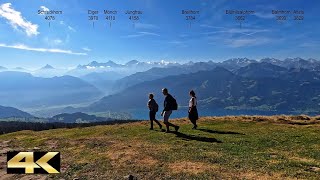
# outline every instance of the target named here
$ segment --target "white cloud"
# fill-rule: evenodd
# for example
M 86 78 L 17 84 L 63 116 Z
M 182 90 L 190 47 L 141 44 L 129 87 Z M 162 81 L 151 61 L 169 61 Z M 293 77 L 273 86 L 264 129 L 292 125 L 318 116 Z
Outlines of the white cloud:
M 146 31 L 142 32 L 138 32 L 137 34 L 133 34 L 124 36 L 121 37 L 123 38 L 133 38 L 147 36 L 160 36 L 160 34 L 149 32 L 144 32 Z
M 23 44 L 9 45 L 1 43 L 0 42 L 0 47 L 7 48 L 17 49 L 30 51 L 43 52 L 54 53 L 58 53 L 74 55 L 87 55 L 87 53 L 74 52 L 70 50 L 56 49 L 39 48 L 30 47 Z
M 49 9 L 48 8 L 44 6 L 40 6 L 40 9 L 44 11 L 49 11 Z
M 86 47 L 81 48 L 85 51 L 89 51 L 87 52 L 91 51 L 91 49 L 87 47 Z
M 150 32 L 138 32 L 141 34 L 148 35 L 157 36 L 161 36 L 159 34 Z
M 51 46 L 49 47 L 53 46 L 57 46 L 65 43 L 65 40 L 63 40 L 59 38 L 53 38 L 45 37 L 43 40 L 45 44 Z
M 76 31 L 73 27 L 69 26 L 68 25 L 68 29 L 71 31 L 76 32 Z
M 262 13 L 260 12 L 255 12 L 254 15 L 260 18 L 267 19 L 271 19 L 276 17 L 270 12 L 266 12 L 268 13 L 264 12 Z
M 66 24 L 64 21 L 60 21 L 59 24 L 68 28 L 70 31 L 75 32 L 77 31 L 72 27 L 71 26 Z
M 240 38 L 238 39 L 234 39 L 226 40 L 226 44 L 231 47 L 237 48 L 240 47 L 251 46 L 255 46 L 268 43 L 272 41 L 272 39 L 266 38 Z
M 135 28 L 142 29 L 153 29 L 158 28 L 156 25 L 143 23 L 135 23 Z
M 183 41 L 175 40 L 167 42 L 172 45 L 175 45 L 177 47 L 188 47 L 187 43 Z
M 319 44 L 319 42 L 312 41 L 314 42 L 305 42 L 299 45 L 301 47 L 312 48 L 319 47 L 320 42 Z
M 207 24 L 201 24 L 200 27 L 206 28 L 210 28 L 221 29 L 225 29 L 225 27 L 217 26 L 215 26 Z
M 182 41 L 178 41 L 174 40 L 175 41 L 170 41 L 167 43 L 172 44 L 182 44 L 183 42 Z
M 54 42 L 53 43 L 57 45 L 62 43 L 64 42 L 60 39 L 56 39 L 52 41 Z
M 222 33 L 235 34 L 240 34 L 247 35 L 249 36 L 257 33 L 270 32 L 270 30 L 266 29 L 258 29 L 242 28 L 243 29 L 237 28 L 222 28 L 225 30 L 212 31 L 204 33 L 202 34 L 207 35 L 209 35 Z M 223 27 L 218 27 L 221 28 Z
M 39 34 L 38 29 L 38 25 L 34 24 L 33 24 L 29 21 L 27 21 L 23 16 L 22 18 L 21 12 L 15 10 L 11 7 L 11 3 L 6 3 L 1 5 L 0 6 L 0 17 L 7 19 L 11 26 L 15 29 L 20 29 L 24 31 L 29 36 L 37 35 Z

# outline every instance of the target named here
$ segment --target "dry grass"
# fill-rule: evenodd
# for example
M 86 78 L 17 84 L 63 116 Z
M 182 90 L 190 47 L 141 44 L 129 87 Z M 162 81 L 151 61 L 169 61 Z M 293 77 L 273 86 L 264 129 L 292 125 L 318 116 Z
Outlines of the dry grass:
M 168 164 L 168 167 L 172 173 L 182 173 L 197 174 L 202 173 L 206 171 L 211 171 L 219 169 L 219 167 L 215 165 L 199 162 L 181 161 L 183 162 L 176 162 Z
M 180 133 L 164 133 L 158 130 L 149 131 L 149 121 L 125 124 L 69 129 L 58 129 L 38 132 L 24 131 L 0 136 L 0 151 L 3 147 L 2 152 L 13 149 L 32 150 L 35 146 L 43 150 L 51 150 L 60 151 L 62 160 L 61 175 L 48 177 L 55 179 L 121 179 L 125 176 L 131 174 L 141 179 L 269 179 L 317 179 L 320 175 L 320 161 L 316 158 L 320 157 L 320 150 L 319 121 L 317 117 L 297 116 L 228 116 L 224 117 L 202 117 L 199 121 L 199 130 L 191 130 L 192 126 L 187 118 L 175 119 L 173 123 L 181 126 Z M 209 138 L 214 138 L 220 141 L 203 141 Z M 9 176 L 11 177 L 26 178 L 32 176 Z M 0 169 L 0 175 L 4 175 L 4 169 Z
M 294 178 L 289 178 L 284 175 L 280 173 L 272 173 L 266 174 L 268 173 L 262 174 L 264 173 L 259 173 L 251 171 L 246 171 L 239 173 L 238 177 L 242 177 L 239 179 L 256 180 L 291 180 Z
M 220 121 L 238 121 L 257 122 L 266 122 L 283 124 L 302 125 L 309 125 L 320 124 L 320 116 L 315 116 L 313 117 L 305 115 L 290 116 L 284 115 L 280 115 L 276 116 L 235 116 L 215 117 L 202 117 L 201 120 L 206 121 L 213 121 L 211 120 Z

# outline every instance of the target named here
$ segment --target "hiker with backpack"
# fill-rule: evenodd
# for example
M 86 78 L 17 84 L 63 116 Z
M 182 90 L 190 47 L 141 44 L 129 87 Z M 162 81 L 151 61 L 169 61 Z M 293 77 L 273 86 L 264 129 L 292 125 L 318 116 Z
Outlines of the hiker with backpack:
M 195 93 L 192 89 L 189 93 L 189 94 L 191 97 L 190 101 L 189 99 L 189 104 L 188 117 L 190 121 L 191 121 L 194 126 L 192 129 L 196 129 L 197 127 L 196 121 L 200 118 L 198 116 L 197 105 L 197 101 Z
M 169 122 L 169 118 L 172 113 L 173 110 L 177 110 L 178 106 L 176 100 L 168 93 L 168 89 L 167 88 L 163 88 L 162 91 L 165 97 L 164 104 L 164 108 L 161 114 L 162 117 L 163 115 L 164 123 L 166 126 L 166 131 L 167 133 L 170 132 L 169 126 L 170 128 L 170 126 L 174 127 L 176 132 L 178 131 L 180 127 Z
M 151 125 L 150 130 L 153 130 L 153 121 L 154 121 L 158 124 L 160 129 L 162 129 L 162 126 L 159 121 L 156 120 L 156 114 L 158 111 L 159 107 L 155 100 L 154 101 L 154 96 L 151 92 L 149 95 L 149 100 L 147 105 L 149 109 L 149 117 Z

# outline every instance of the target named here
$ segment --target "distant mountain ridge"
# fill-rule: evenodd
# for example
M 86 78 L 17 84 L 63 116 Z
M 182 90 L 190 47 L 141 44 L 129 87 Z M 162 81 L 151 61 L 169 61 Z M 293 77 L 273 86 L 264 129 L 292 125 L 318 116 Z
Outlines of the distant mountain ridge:
M 261 63 L 256 62 L 255 63 L 251 63 L 235 71 L 235 73 L 244 77 L 253 77 L 257 78 L 268 77 L 278 77 L 287 72 L 288 72 L 288 69 L 270 63 L 264 62 L 259 62 Z
M 311 70 L 305 69 L 288 69 L 267 63 L 253 63 L 248 66 L 244 66 L 234 73 L 222 67 L 217 67 L 212 70 L 195 72 L 190 74 L 183 74 L 171 76 L 149 81 L 145 81 L 129 87 L 119 93 L 105 97 L 89 106 L 86 111 L 100 111 L 122 109 L 143 108 L 146 100 L 146 95 L 151 92 L 156 92 L 156 98 L 162 99 L 161 89 L 166 86 L 172 94 L 176 97 L 179 103 L 186 104 L 189 98 L 188 91 L 193 88 L 197 93 L 199 106 L 207 108 L 238 109 L 276 111 L 298 111 L 305 112 L 310 110 L 314 112 L 320 110 L 320 93 L 319 95 L 320 84 L 319 75 Z M 256 74 L 260 72 L 264 75 Z
M 320 61 L 311 58 L 305 59 L 297 57 L 298 58 L 288 58 L 281 60 L 274 58 L 264 58 L 260 60 L 256 60 L 247 58 L 233 58 L 222 61 L 220 60 L 201 62 L 196 62 L 188 61 L 181 63 L 167 61 L 163 60 L 159 61 L 145 61 L 131 60 L 125 63 L 118 63 L 114 61 L 110 60 L 103 62 L 93 61 L 87 64 L 81 64 L 75 67 L 68 67 L 57 69 L 52 66 L 48 64 L 39 69 L 34 71 L 26 69 L 22 67 L 11 69 L 0 69 L 2 71 L 9 70 L 27 72 L 42 77 L 52 77 L 56 76 L 69 75 L 77 77 L 83 76 L 95 72 L 107 72 L 111 71 L 116 72 L 124 76 L 127 76 L 138 72 L 142 72 L 147 71 L 153 68 L 181 67 L 190 66 L 197 63 L 202 63 L 212 65 L 225 67 L 229 70 L 235 70 L 242 67 L 246 66 L 251 63 L 264 62 L 270 63 L 276 65 L 287 68 L 305 68 L 309 69 L 311 68 L 316 69 L 320 68 Z
M 26 112 L 24 112 L 18 109 L 12 107 L 8 107 L 2 106 L 0 104 L 0 118 L 13 118 L 11 117 L 19 118 L 31 118 L 35 117 L 30 114 Z
M 291 68 L 300 68 L 309 69 L 313 69 L 318 66 L 320 66 L 320 61 L 310 58 L 309 59 L 305 59 L 297 57 L 298 58 L 287 58 L 283 60 L 281 60 L 273 58 L 265 58 L 260 60 L 260 62 L 265 62 L 269 63 L 283 67 L 290 69 Z
M 212 61 L 204 62 L 190 62 L 176 66 L 163 67 L 159 68 L 155 67 L 143 72 L 138 72 L 118 80 L 114 83 L 113 88 L 114 92 L 119 92 L 131 86 L 138 84 L 142 82 L 160 79 L 167 76 L 185 74 L 192 73 L 200 71 L 205 71 L 214 69 L 216 67 L 222 67 L 227 69 L 235 73 L 241 68 L 249 68 L 256 73 L 256 76 L 265 76 L 262 74 L 267 73 L 268 69 L 264 69 L 264 71 L 259 71 L 255 70 L 253 66 L 259 66 L 259 64 L 264 63 L 265 67 L 268 66 L 271 68 L 284 68 L 281 70 L 296 68 L 304 68 L 312 70 L 320 69 L 320 61 L 312 59 L 305 60 L 301 58 L 288 59 L 282 60 L 271 58 L 264 58 L 259 61 L 246 58 L 234 58 L 228 60 L 216 63 Z M 269 74 L 273 72 L 270 68 Z M 242 69 L 243 71 L 247 71 L 248 70 Z
M 7 70 L 7 68 L 2 66 L 0 66 L 0 71 Z
M 90 84 L 78 78 L 70 76 L 63 76 L 59 77 L 47 78 L 36 77 L 28 73 L 20 72 L 16 72 L 6 71 L 4 72 L 0 72 L 0 104 L 8 106 L 21 107 L 44 107 L 56 105 L 62 105 L 78 103 L 91 101 L 99 98 L 102 94 L 97 88 Z
M 45 66 L 41 68 L 42 70 L 49 69 L 56 69 L 54 67 L 48 64 L 45 65 Z
M 81 67 L 85 68 L 85 75 L 74 77 L 69 75 L 49 78 L 36 77 L 30 73 L 5 71 L 0 73 L 0 104 L 7 106 L 12 106 L 20 108 L 29 108 L 48 109 L 52 106 L 59 106 L 57 109 L 69 106 L 74 106 L 71 112 L 77 111 L 79 106 L 85 106 L 90 103 L 96 102 L 80 110 L 85 112 L 105 110 L 124 109 L 135 107 L 135 103 L 144 106 L 145 93 L 158 92 L 161 88 L 166 87 L 173 89 L 173 93 L 179 94 L 179 99 L 188 99 L 188 89 L 194 89 L 200 92 L 202 104 L 207 107 L 246 109 L 281 110 L 297 111 L 318 108 L 319 100 L 316 89 L 320 80 L 320 61 L 314 59 L 292 58 L 281 60 L 273 58 L 264 58 L 259 61 L 246 58 L 235 58 L 220 62 L 190 62 L 182 64 L 163 61 L 157 62 L 140 62 L 136 60 L 132 60 L 124 64 L 120 64 L 110 61 L 103 63 L 95 61 Z M 57 69 L 48 64 L 43 67 L 44 72 L 49 72 Z M 140 68 L 141 72 L 130 74 Z M 112 70 L 106 66 L 117 67 Z M 221 84 L 220 89 L 214 86 Z M 239 93 L 234 92 L 233 88 L 237 89 Z M 305 97 L 304 101 L 297 97 Z M 92 71 L 88 66 L 95 67 Z M 217 91 L 226 93 L 220 95 Z M 198 82 L 195 85 L 192 81 Z M 211 89 L 205 92 L 204 89 Z M 136 98 L 136 102 L 131 100 Z

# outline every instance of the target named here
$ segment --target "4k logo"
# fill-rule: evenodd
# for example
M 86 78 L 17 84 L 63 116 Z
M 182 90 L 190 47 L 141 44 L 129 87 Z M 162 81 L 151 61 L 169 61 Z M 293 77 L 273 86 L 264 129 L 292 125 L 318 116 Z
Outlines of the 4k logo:
M 58 152 L 19 152 L 13 151 L 15 152 L 8 152 L 7 155 L 7 173 L 10 174 L 45 174 L 60 173 L 60 153 Z

